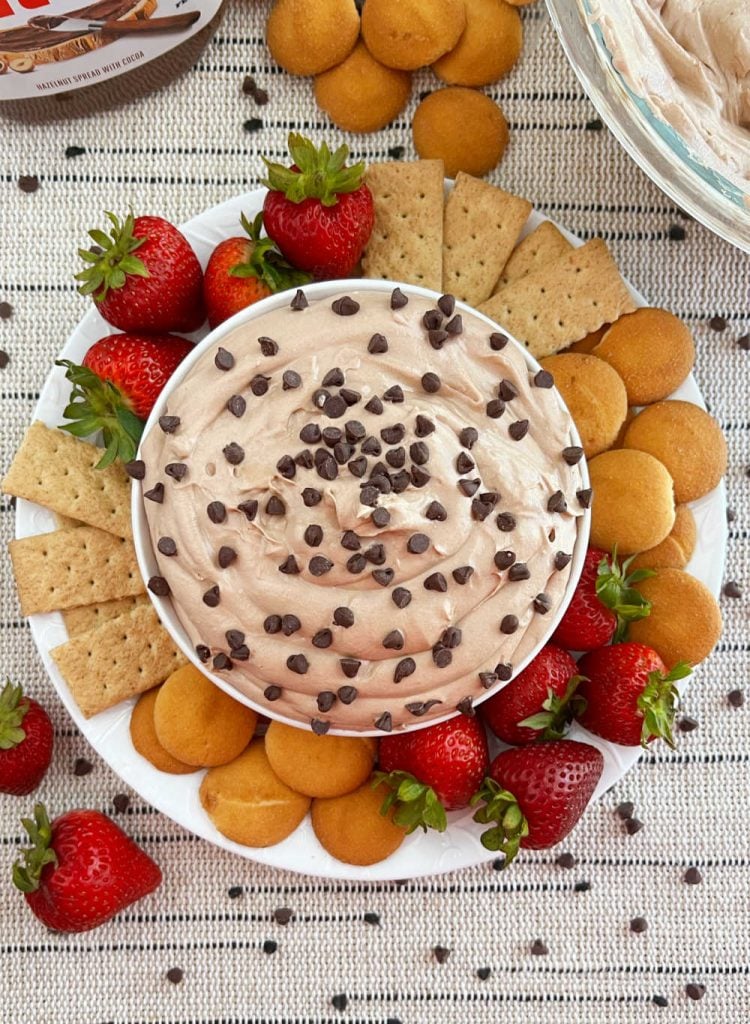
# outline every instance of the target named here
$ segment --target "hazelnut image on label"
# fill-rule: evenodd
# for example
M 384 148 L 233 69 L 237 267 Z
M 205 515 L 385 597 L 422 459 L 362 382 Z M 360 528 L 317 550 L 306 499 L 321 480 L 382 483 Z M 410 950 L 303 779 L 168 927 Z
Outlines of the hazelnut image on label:
M 411 73 L 387 67 L 376 60 L 361 40 L 348 57 L 340 64 L 316 77 L 314 87 L 316 101 L 334 123 L 343 130 L 355 132 L 369 132 L 378 130 L 388 124 L 404 109 L 410 97 L 411 89 Z
M 412 125 L 415 147 L 421 159 L 440 159 L 444 161 L 446 177 L 455 178 L 460 170 L 479 178 L 497 166 L 504 154 L 509 138 L 506 119 L 498 105 L 486 95 L 473 89 L 458 87 L 446 87 L 430 94 L 421 101 L 415 112 Z
M 411 70 L 434 63 L 440 57 L 455 47 L 466 25 L 466 0 L 366 0 L 362 16 L 362 35 L 371 54 L 381 63 L 393 68 Z
M 473 87 L 491 84 L 506 75 L 516 63 L 521 51 L 523 40 L 522 22 L 516 9 L 503 0 L 471 0 L 466 6 L 466 26 L 455 48 L 433 63 L 432 69 L 438 77 L 448 84 Z
M 316 0 L 315 4 L 307 0 L 276 0 L 268 18 L 266 29 L 267 44 L 274 59 L 283 69 L 292 74 L 306 76 L 317 75 L 342 62 L 353 50 L 360 33 L 360 19 L 354 0 Z

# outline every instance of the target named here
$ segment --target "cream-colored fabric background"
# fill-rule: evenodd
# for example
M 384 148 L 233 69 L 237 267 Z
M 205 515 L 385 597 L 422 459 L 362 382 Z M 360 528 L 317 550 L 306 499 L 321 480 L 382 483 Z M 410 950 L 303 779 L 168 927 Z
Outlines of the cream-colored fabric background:
M 333 1020 L 345 1024 L 445 1024 L 531 1021 L 535 1024 L 648 1021 L 745 1024 L 750 1020 L 750 947 L 748 841 L 750 707 L 730 709 L 725 694 L 747 683 L 750 666 L 748 599 L 723 599 L 725 637 L 691 686 L 686 711 L 701 723 L 673 752 L 660 745 L 588 814 L 565 847 L 579 859 L 572 871 L 555 866 L 553 853 L 527 854 L 505 875 L 485 867 L 399 885 L 337 884 L 262 868 L 220 853 L 150 810 L 135 794 L 122 823 L 161 863 L 166 881 L 159 892 L 93 934 L 67 937 L 45 932 L 10 886 L 9 871 L 19 837 L 19 819 L 33 801 L 0 796 L 0 1020 L 5 1024 L 322 1024 Z M 144 72 L 140 84 L 123 79 L 102 94 L 0 109 L 0 300 L 13 304 L 14 318 L 0 321 L 0 346 L 11 358 L 0 374 L 0 469 L 4 471 L 17 447 L 52 359 L 86 305 L 72 287 L 76 248 L 105 209 L 162 213 L 178 222 L 258 181 L 261 151 L 281 156 L 290 126 L 338 137 L 315 108 L 309 83 L 278 74 L 262 44 L 266 2 L 228 0 L 222 24 L 193 66 L 165 86 L 163 68 Z M 494 91 L 512 123 L 511 146 L 494 180 L 524 195 L 583 237 L 599 233 L 610 243 L 625 274 L 652 300 L 688 319 L 699 345 L 697 377 L 730 442 L 729 501 L 735 511 L 725 578 L 742 580 L 749 589 L 750 445 L 749 359 L 736 340 L 748 331 L 749 260 L 684 216 L 649 182 L 607 132 L 588 125 L 597 117 L 567 65 L 541 5 L 522 9 L 528 44 L 520 66 Z M 54 813 L 80 804 L 112 811 L 112 797 L 126 789 L 77 735 L 46 679 L 16 601 L 7 558 L 3 553 L 0 601 L 0 672 L 22 681 L 50 707 L 57 731 L 54 763 L 39 793 Z M 415 80 L 415 99 L 406 115 L 381 134 L 349 139 L 355 154 L 381 160 L 394 145 L 413 157 L 408 123 L 418 92 L 436 85 L 427 73 Z M 612 810 L 629 798 L 646 827 L 631 838 Z M 247 71 L 269 92 L 269 105 L 259 108 L 240 88 Z M 13 535 L 14 512 L 5 498 L 0 506 L 3 542 Z M 19 174 L 39 175 L 40 191 L 25 195 L 16 184 Z M 693 980 L 707 986 L 702 1002 L 687 1000 L 684 986 Z M 82 778 L 72 774 L 76 757 L 90 757 L 94 771 Z M 692 887 L 681 880 L 687 867 L 699 866 L 705 881 Z M 277 907 L 290 907 L 295 917 L 284 927 L 272 918 Z M 649 922 L 645 934 L 630 934 L 629 921 L 639 915 Z M 539 937 L 550 947 L 548 956 L 530 956 L 530 945 Z M 452 950 L 447 962 L 438 965 L 431 951 L 437 944 Z M 727 319 L 724 332 L 711 330 L 707 321 L 719 313 Z M 262 128 L 250 135 L 242 123 L 261 117 Z M 173 966 L 185 971 L 181 984 L 166 979 Z M 85 155 L 65 157 L 68 146 L 85 146 Z M 331 1004 L 336 994 L 347 994 L 345 1010 Z M 487 981 L 475 973 L 491 967 Z

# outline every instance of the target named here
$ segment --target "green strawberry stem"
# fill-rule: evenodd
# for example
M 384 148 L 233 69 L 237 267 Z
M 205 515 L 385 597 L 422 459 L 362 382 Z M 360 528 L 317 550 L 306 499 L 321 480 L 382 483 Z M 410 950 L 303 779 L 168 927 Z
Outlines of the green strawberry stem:
M 641 744 L 645 749 L 652 738 L 662 738 L 674 750 L 673 724 L 679 704 L 680 695 L 674 683 L 690 675 L 692 670 L 685 662 L 679 662 L 667 674 L 662 675 L 658 672 L 649 672 L 647 684 L 638 698 L 637 705 L 643 716 L 643 722 L 641 738 Z
M 240 278 L 254 277 L 264 282 L 271 292 L 277 292 L 309 283 L 312 279 L 312 275 L 293 267 L 276 248 L 272 239 L 267 236 L 261 238 L 261 231 L 263 227 L 263 215 L 261 211 L 251 224 L 242 213 L 240 220 L 244 229 L 253 243 L 249 259 L 232 267 L 229 272 L 232 276 Z
M 406 828 L 408 835 L 420 827 L 426 832 L 428 827 L 442 833 L 447 827 L 446 812 L 433 788 L 420 782 L 412 774 L 402 771 L 393 771 L 389 773 L 378 771 L 373 774 L 373 789 L 383 783 L 390 789 L 379 811 L 384 817 L 395 803 L 396 807 L 393 816 L 393 823 Z
M 46 808 L 40 803 L 35 806 L 33 819 L 22 819 L 22 823 L 33 846 L 21 850 L 21 860 L 14 864 L 12 872 L 13 883 L 21 892 L 28 893 L 34 892 L 39 888 L 42 871 L 47 864 L 58 865 L 57 856 L 51 845 L 52 832 Z
M 300 203 L 309 198 L 319 199 L 324 207 L 337 204 L 339 194 L 355 192 L 362 183 L 365 167 L 363 161 L 346 168 L 345 163 L 350 150 L 344 143 L 332 153 L 325 141 L 318 149 L 310 140 L 299 134 L 291 132 L 288 138 L 288 147 L 296 170 L 263 158 L 267 171 L 267 177 L 260 182 L 270 190 L 282 192 L 292 203 Z
M 113 213 L 104 211 L 112 226 L 109 235 L 97 228 L 87 232 L 95 244 L 95 248 L 78 250 L 79 256 L 89 265 L 74 276 L 76 280 L 81 282 L 77 289 L 82 296 L 92 294 L 98 304 L 105 299 L 109 290 L 122 287 L 126 282 L 127 275 L 150 277 L 149 273 L 142 260 L 132 254 L 146 241 L 146 237 L 134 237 L 134 218 L 131 210 L 123 222 Z
M 639 591 L 634 588 L 634 584 L 656 574 L 651 569 L 639 569 L 628 575 L 628 569 L 635 556 L 632 556 L 619 565 L 617 559 L 617 546 L 612 550 L 611 563 L 604 557 L 599 564 L 595 587 L 597 596 L 603 605 L 615 613 L 617 620 L 617 627 L 612 643 L 618 643 L 626 640 L 628 623 L 649 616 L 651 609 L 651 604 Z
M 26 737 L 26 733 L 22 726 L 23 720 L 29 708 L 28 701 L 23 699 L 23 693 L 21 685 L 15 685 L 8 679 L 3 689 L 0 693 L 0 750 L 7 750 L 18 746 Z
M 587 678 L 576 674 L 569 680 L 565 693 L 562 697 L 558 697 L 551 688 L 548 688 L 546 700 L 542 703 L 542 710 L 519 722 L 519 726 L 541 731 L 539 740 L 559 740 L 567 733 L 570 723 L 577 717 L 585 711 L 587 703 L 584 697 L 576 694 L 577 686 Z
M 55 364 L 66 368 L 66 378 L 72 385 L 70 400 L 63 413 L 64 417 L 74 422 L 60 425 L 62 429 L 79 438 L 84 438 L 101 431 L 103 435 L 105 451 L 95 468 L 105 468 L 118 459 L 124 463 L 132 460 L 135 456 L 145 423 L 133 413 L 127 398 L 114 384 L 97 376 L 92 370 L 67 360 L 58 360 Z
M 493 823 L 493 827 L 483 832 L 480 838 L 483 846 L 493 852 L 503 852 L 505 859 L 503 867 L 508 867 L 518 853 L 522 839 L 529 834 L 528 824 L 514 795 L 490 778 L 486 778 L 479 790 L 471 799 L 472 807 L 484 800 L 484 806 L 478 808 L 473 817 L 474 821 L 483 824 Z

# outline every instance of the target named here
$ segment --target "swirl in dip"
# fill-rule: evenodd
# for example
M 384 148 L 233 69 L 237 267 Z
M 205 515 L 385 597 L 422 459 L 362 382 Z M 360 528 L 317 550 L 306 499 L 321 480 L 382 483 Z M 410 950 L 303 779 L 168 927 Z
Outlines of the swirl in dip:
M 548 373 L 530 374 L 521 350 L 476 315 L 455 311 L 452 296 L 433 301 L 384 288 L 310 302 L 299 291 L 291 304 L 248 320 L 206 351 L 168 398 L 168 408 L 143 441 L 145 509 L 160 575 L 150 589 L 170 593 L 174 609 L 201 661 L 258 705 L 323 733 L 329 729 L 387 731 L 461 711 L 465 712 L 542 640 L 566 590 L 578 521 L 588 503 L 570 433 L 570 420 Z

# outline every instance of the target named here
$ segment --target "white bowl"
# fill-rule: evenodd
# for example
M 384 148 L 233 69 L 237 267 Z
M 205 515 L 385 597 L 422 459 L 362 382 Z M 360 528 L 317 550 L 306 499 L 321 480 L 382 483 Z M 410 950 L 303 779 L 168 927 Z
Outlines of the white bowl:
M 165 409 L 170 396 L 188 375 L 201 356 L 237 328 L 272 310 L 288 305 L 291 293 L 287 291 L 275 294 L 252 305 L 224 322 L 206 336 L 181 363 L 162 392 L 145 425 L 143 439 L 154 429 Z M 149 596 L 163 624 L 185 656 L 205 675 L 235 699 L 268 717 L 298 728 L 304 727 L 299 720 L 289 718 L 275 710 L 273 704 L 254 701 L 238 690 L 225 678 L 211 671 L 209 666 L 200 661 L 189 638 L 176 613 L 170 597 L 158 597 L 148 590 Z M 572 597 L 584 564 L 590 529 L 590 512 L 585 511 L 577 520 L 578 529 L 569 578 L 563 599 L 538 644 L 514 668 L 514 677 L 531 661 L 550 638 Z M 424 288 L 397 282 L 367 279 L 354 279 L 321 282 L 306 286 L 304 292 L 311 301 L 350 291 L 369 291 L 389 295 L 396 286 L 407 294 L 438 300 L 441 294 Z M 131 505 L 134 544 L 141 573 L 146 580 L 159 573 L 146 516 L 141 482 L 133 481 Z M 457 716 L 460 712 L 454 710 L 443 715 L 400 727 L 399 732 L 414 731 Z M 456 309 L 483 320 L 490 327 L 508 333 L 502 326 L 464 303 L 456 302 Z M 539 371 L 540 365 L 525 348 L 509 335 L 510 341 L 522 354 L 531 372 Z M 330 734 L 368 736 L 383 736 L 380 730 L 348 730 L 331 728 Z M 476 706 L 507 685 L 509 680 L 500 682 L 476 698 Z M 570 444 L 583 447 L 571 416 L 570 423 Z M 584 488 L 590 485 L 585 457 L 579 464 Z M 567 411 L 559 392 L 560 405 Z

